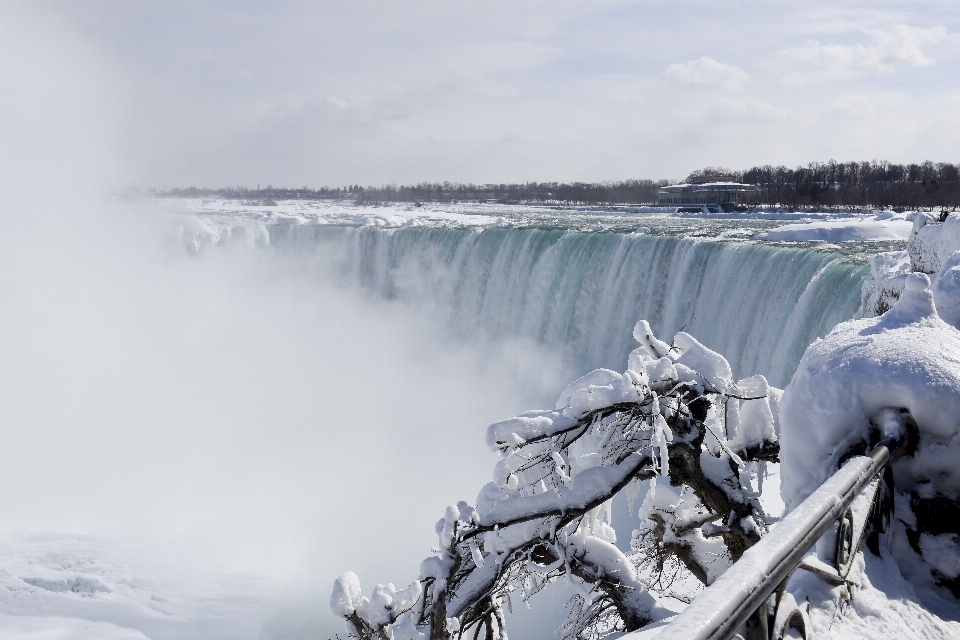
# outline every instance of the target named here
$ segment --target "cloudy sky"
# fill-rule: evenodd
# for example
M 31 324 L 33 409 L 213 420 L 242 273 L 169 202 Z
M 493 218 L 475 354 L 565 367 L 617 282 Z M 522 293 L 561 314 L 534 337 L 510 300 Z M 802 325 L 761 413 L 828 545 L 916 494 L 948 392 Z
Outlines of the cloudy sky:
M 960 161 L 960 4 L 953 2 L 679 2 L 675 1 L 505 2 L 356 1 L 342 2 L 77 2 L 17 4 L 3 0 L 0 17 L 4 93 L 0 121 L 5 138 L 25 148 L 46 147 L 46 159 L 61 152 L 118 185 L 144 187 L 262 185 L 314 187 L 430 181 L 508 182 L 679 178 L 702 166 L 795 165 L 824 160 Z M 25 162 L 6 153 L 6 165 Z

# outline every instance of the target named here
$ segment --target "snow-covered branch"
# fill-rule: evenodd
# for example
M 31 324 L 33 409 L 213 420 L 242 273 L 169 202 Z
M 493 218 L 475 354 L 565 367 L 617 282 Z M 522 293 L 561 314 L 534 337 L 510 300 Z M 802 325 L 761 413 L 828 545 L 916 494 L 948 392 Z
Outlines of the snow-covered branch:
M 728 362 L 685 333 L 678 333 L 671 345 L 657 340 L 644 320 L 633 331 L 641 346 L 630 355 L 626 372 L 598 369 L 566 387 L 553 410 L 535 411 L 490 425 L 486 444 L 501 454 L 490 483 L 482 488 L 473 506 L 463 502 L 449 508 L 436 526 L 440 554 L 423 560 L 418 581 L 401 592 L 390 585 L 376 587 L 370 600 L 361 596 L 357 577 L 348 572 L 337 581 L 330 607 L 347 622 L 348 634 L 362 638 L 469 638 L 506 639 L 503 605 L 511 609 L 515 596 L 526 601 L 552 579 L 566 574 L 578 586 L 563 631 L 566 637 L 593 638 L 618 630 L 631 632 L 656 618 L 656 602 L 637 568 L 646 558 L 673 555 L 701 582 L 710 583 L 766 532 L 766 519 L 755 495 L 741 481 L 741 473 L 749 462 L 776 461 L 779 394 L 760 376 L 734 383 Z M 611 521 L 612 497 L 625 491 L 632 512 L 645 480 L 651 483 L 639 511 L 642 522 L 633 539 L 642 542 L 629 557 L 617 548 Z

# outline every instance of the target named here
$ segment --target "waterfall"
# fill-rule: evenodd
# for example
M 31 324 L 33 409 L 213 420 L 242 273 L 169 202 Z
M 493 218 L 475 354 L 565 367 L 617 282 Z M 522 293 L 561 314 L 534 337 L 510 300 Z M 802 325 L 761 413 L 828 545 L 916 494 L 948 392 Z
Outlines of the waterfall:
M 620 233 L 583 233 L 560 229 L 502 228 L 473 229 L 426 227 L 383 228 L 328 225 L 304 226 L 269 226 L 270 244 L 275 250 L 302 258 L 316 258 L 326 274 L 375 296 L 430 306 L 463 339 L 479 331 L 494 337 L 526 337 L 563 352 L 581 373 L 601 366 L 621 370 L 633 345 L 631 330 L 637 319 L 646 318 L 656 333 L 667 340 L 683 328 L 729 360 L 737 377 L 764 374 L 774 386 L 785 386 L 808 344 L 857 312 L 865 266 L 852 264 L 826 252 L 767 245 Z

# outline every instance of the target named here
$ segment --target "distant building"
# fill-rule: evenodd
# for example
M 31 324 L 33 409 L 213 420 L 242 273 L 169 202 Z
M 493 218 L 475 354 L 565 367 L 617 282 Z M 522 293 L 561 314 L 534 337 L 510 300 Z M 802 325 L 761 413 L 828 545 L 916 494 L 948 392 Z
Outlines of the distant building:
M 732 176 L 706 176 L 702 179 L 688 183 L 666 186 L 661 188 L 658 193 L 658 204 L 700 210 L 704 208 L 715 212 L 730 211 L 747 202 L 750 197 L 756 195 L 756 187 L 753 185 L 734 182 Z

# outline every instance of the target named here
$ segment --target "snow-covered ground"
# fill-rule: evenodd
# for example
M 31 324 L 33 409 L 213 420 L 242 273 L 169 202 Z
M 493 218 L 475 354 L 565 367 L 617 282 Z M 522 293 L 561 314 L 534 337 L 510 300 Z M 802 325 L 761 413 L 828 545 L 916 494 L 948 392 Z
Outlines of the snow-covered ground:
M 247 638 L 270 637 L 260 630 L 281 609 L 278 602 L 269 600 L 275 589 L 252 575 L 240 575 L 217 572 L 208 566 L 186 570 L 170 562 L 149 562 L 131 552 L 123 552 L 115 541 L 65 534 L 19 535 L 6 532 L 0 545 L 0 635 L 4 638 L 27 638 L 41 640 L 70 640 L 78 638 L 103 640 L 162 639 Z

